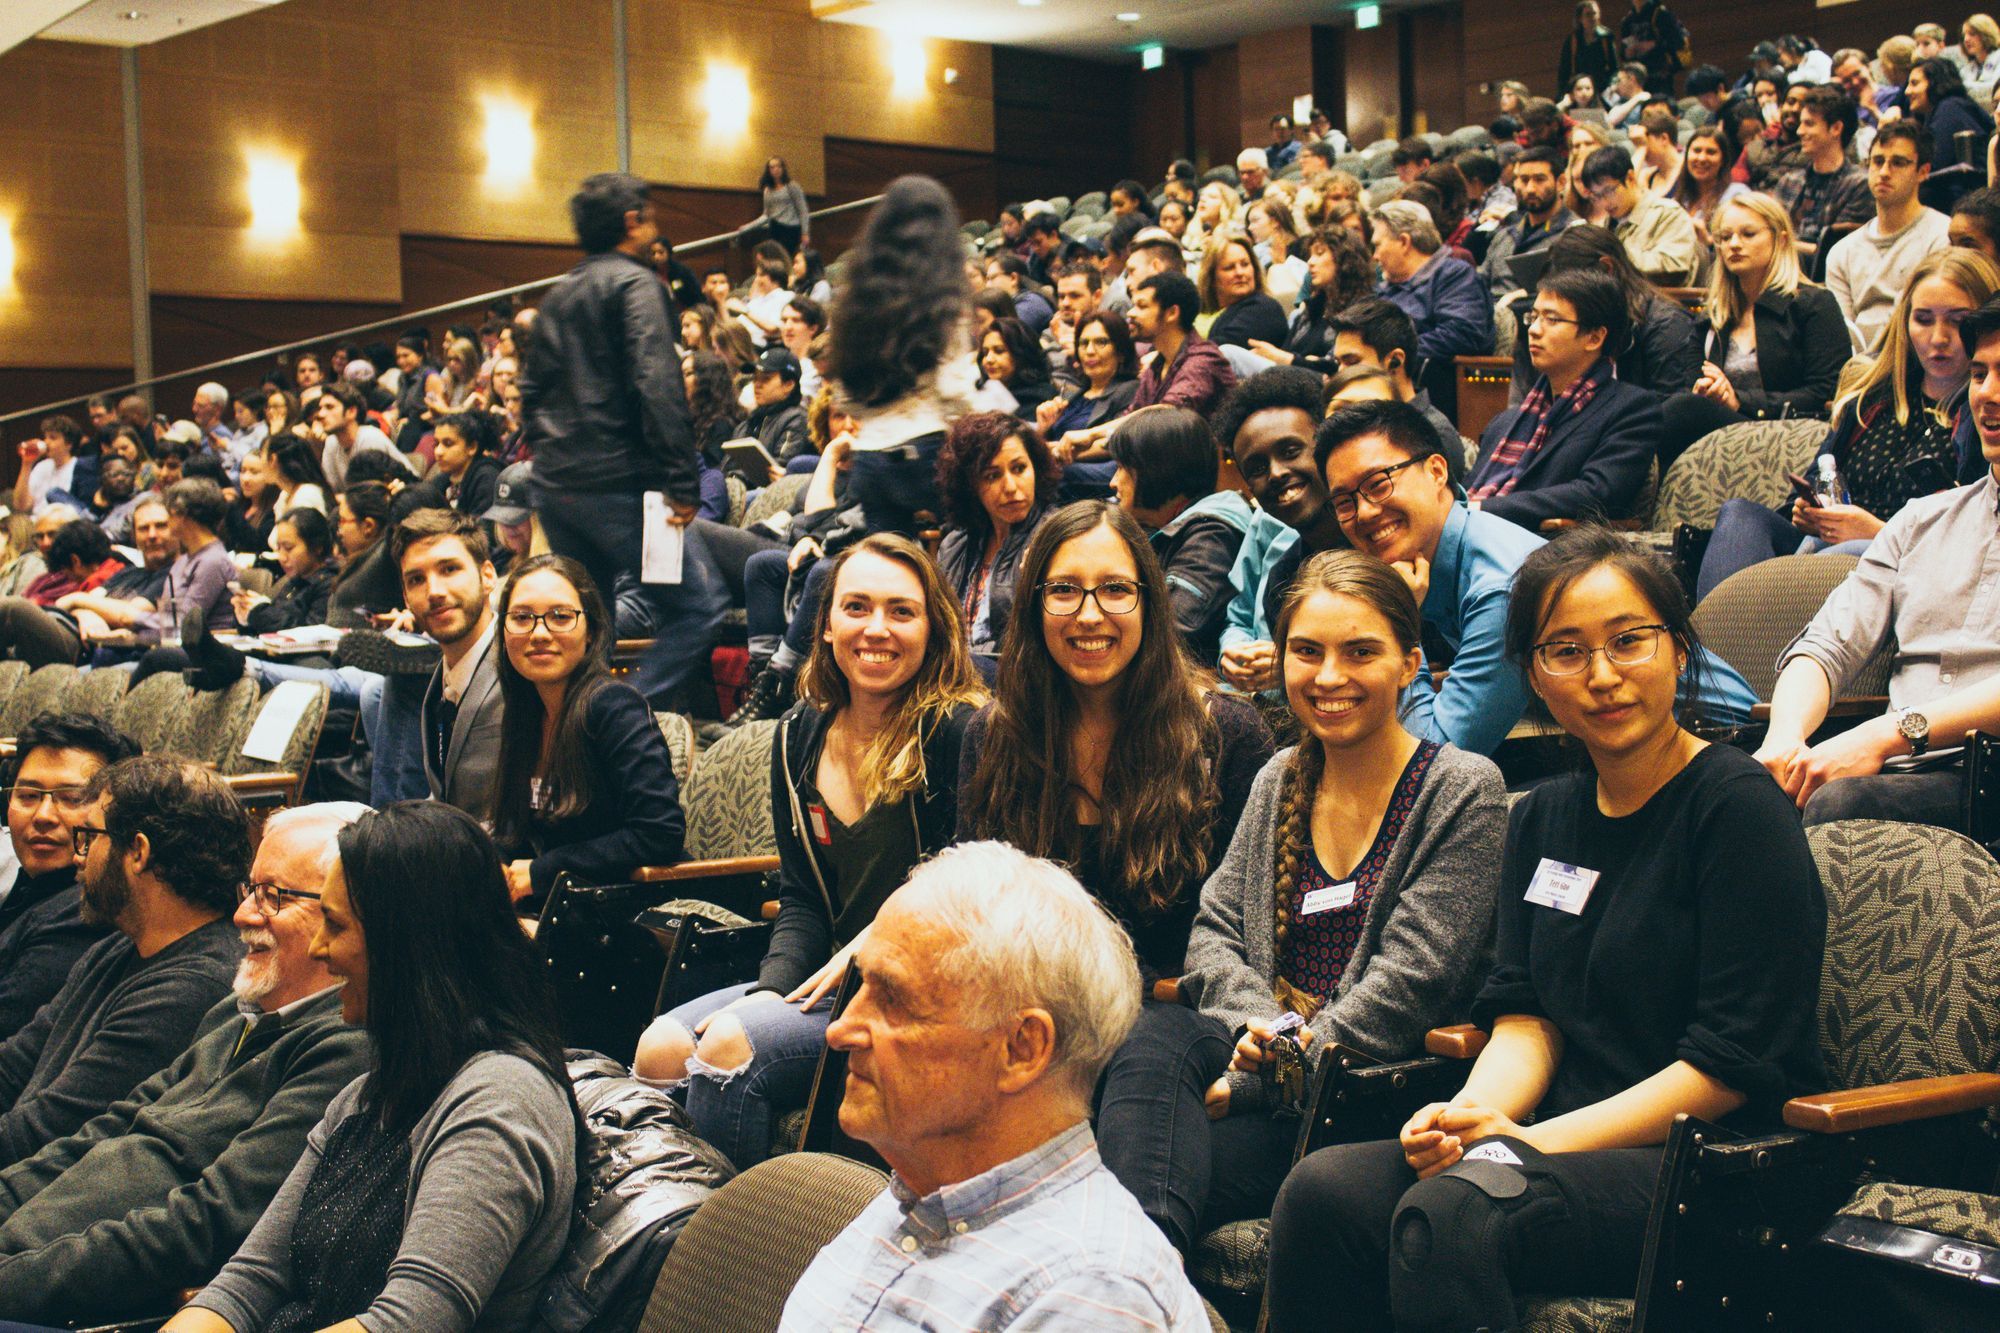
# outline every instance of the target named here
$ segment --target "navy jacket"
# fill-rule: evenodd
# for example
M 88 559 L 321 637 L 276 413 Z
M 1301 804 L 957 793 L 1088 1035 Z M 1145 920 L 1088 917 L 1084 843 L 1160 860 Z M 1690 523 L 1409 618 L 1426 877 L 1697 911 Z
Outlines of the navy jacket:
M 1377 293 L 1408 313 L 1418 329 L 1418 355 L 1427 360 L 1442 358 L 1447 364 L 1458 355 L 1490 355 L 1496 346 L 1491 298 L 1477 271 L 1469 263 L 1441 251 L 1405 283 L 1384 282 Z
M 1551 429 L 1548 439 L 1527 463 L 1512 493 L 1480 501 L 1480 510 L 1534 531 L 1545 518 L 1629 517 L 1649 477 L 1661 428 L 1660 399 L 1650 391 L 1612 379 L 1601 387 L 1581 414 L 1566 413 Z M 1475 484 L 1501 441 L 1523 414 L 1516 406 L 1494 417 L 1483 434 L 1473 477 Z

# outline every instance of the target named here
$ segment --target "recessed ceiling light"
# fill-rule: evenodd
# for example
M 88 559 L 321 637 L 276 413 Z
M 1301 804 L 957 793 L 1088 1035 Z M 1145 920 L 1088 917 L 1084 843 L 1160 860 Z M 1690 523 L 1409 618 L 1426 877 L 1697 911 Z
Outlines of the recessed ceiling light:
M 1043 2 L 1043 0 L 1018 0 L 1021 5 L 1027 7 L 1039 7 Z
M 1142 16 L 1139 12 L 1133 11 L 1126 11 L 1116 15 L 1117 21 L 1125 23 L 1134 23 L 1139 22 Z
M 124 21 L 136 21 L 144 19 L 146 15 L 143 11 L 135 10 L 124 11 L 120 16 Z

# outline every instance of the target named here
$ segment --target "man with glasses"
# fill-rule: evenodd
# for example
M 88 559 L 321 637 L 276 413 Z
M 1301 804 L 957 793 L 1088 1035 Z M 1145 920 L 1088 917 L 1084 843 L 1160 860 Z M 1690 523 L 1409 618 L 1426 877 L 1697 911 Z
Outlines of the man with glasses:
M 1483 434 L 1479 456 L 1467 484 L 1468 495 L 1483 511 L 1536 532 L 1545 519 L 1628 518 L 1648 481 L 1661 424 L 1660 399 L 1650 391 L 1614 378 L 1612 354 L 1624 345 L 1630 327 L 1627 302 L 1619 283 L 1602 269 L 1591 267 L 1544 275 L 1523 328 L 1537 379 L 1519 405 L 1495 416 Z
M 0 877 L 0 1041 L 18 1032 L 59 989 L 82 955 L 106 933 L 104 925 L 83 921 L 71 832 L 94 807 L 87 785 L 101 768 L 140 753 L 137 743 L 101 719 L 85 714 L 44 713 L 27 724 L 16 738 L 16 757 L 5 795 L 10 864 Z
M 1523 676 L 1504 656 L 1504 630 L 1513 576 L 1529 553 L 1544 543 L 1539 535 L 1460 501 L 1435 435 L 1415 410 L 1401 403 L 1368 402 L 1340 408 L 1320 425 L 1314 453 L 1327 487 L 1330 505 L 1350 543 L 1399 570 L 1420 603 L 1427 641 L 1435 637 L 1451 655 L 1444 684 L 1435 684 L 1430 669 L 1447 663 L 1427 661 L 1402 699 L 1402 723 L 1412 734 L 1482 754 L 1492 754 L 1524 712 L 1529 698 Z M 1723 723 L 1746 723 L 1757 697 L 1740 675 L 1711 655 L 1704 658 L 1703 715 Z
M 227 918 L 250 861 L 248 820 L 224 780 L 213 772 L 174 758 L 139 755 L 94 773 L 86 787 L 91 806 L 72 829 L 81 885 L 81 918 L 114 930 L 83 954 L 54 998 L 0 1048 L 0 1165 L 9 1165 L 74 1132 L 175 1058 L 185 1048 L 204 1014 L 227 994 L 244 950 Z
M 1599 147 L 1585 160 L 1580 183 L 1591 199 L 1606 210 L 1615 233 L 1635 267 L 1650 280 L 1668 286 L 1685 285 L 1698 269 L 1698 243 L 1694 225 L 1685 210 L 1665 199 L 1646 193 L 1639 185 L 1630 153 L 1623 147 Z
M 231 1257 L 295 1166 L 332 1096 L 367 1071 L 370 1059 L 366 1031 L 342 1022 L 338 981 L 310 951 L 321 922 L 319 895 L 337 855 L 337 835 L 368 808 L 346 802 L 286 809 L 268 820 L 248 881 L 236 886 L 235 925 L 245 950 L 229 996 L 208 1011 L 191 1046 L 81 1129 L 0 1172 L 0 1319 L 42 1322 L 114 1320 L 170 1308 L 177 1290 L 203 1282 Z
M 1875 218 L 1834 244 L 1828 256 L 1826 284 L 1842 310 L 1856 354 L 1873 355 L 1879 350 L 1891 315 L 1916 266 L 1929 255 L 1950 245 L 1950 221 L 1944 214 L 1923 205 L 1918 194 L 1930 171 L 1932 140 L 1930 130 L 1910 119 L 1891 121 L 1879 129 L 1868 157 L 1868 185 L 1874 201 Z

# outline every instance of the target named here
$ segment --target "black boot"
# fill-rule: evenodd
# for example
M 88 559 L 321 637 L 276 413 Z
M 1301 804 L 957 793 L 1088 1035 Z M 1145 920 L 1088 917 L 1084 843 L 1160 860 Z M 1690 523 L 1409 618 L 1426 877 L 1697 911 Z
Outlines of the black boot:
M 225 690 L 244 675 L 245 659 L 243 654 L 215 639 L 206 626 L 204 612 L 197 608 L 186 612 L 181 621 L 182 647 L 191 664 L 185 675 L 190 685 L 200 692 Z
M 749 722 L 781 718 L 796 700 L 795 683 L 797 673 L 767 666 L 753 681 L 739 709 L 724 724 L 733 728 Z

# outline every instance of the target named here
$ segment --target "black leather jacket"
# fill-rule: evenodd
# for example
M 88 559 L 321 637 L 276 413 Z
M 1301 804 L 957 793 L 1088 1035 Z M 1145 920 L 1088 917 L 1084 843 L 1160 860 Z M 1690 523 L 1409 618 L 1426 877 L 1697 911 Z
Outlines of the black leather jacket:
M 659 488 L 677 502 L 695 506 L 700 500 L 698 458 L 665 291 L 652 270 L 617 250 L 587 256 L 546 298 L 528 341 L 519 381 L 527 442 L 535 462 L 535 484 L 567 491 L 628 493 Z

